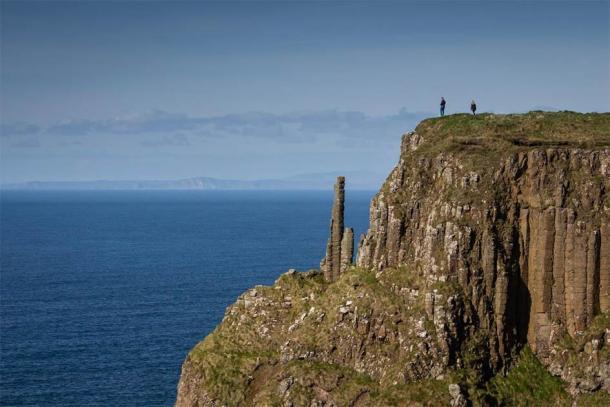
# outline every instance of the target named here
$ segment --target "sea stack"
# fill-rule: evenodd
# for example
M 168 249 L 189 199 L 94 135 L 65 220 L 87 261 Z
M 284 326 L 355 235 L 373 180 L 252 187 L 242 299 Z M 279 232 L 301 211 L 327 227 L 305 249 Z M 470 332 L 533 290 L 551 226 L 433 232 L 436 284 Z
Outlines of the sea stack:
M 352 262 L 354 245 L 353 242 L 353 228 L 344 228 L 344 221 L 345 177 L 339 176 L 334 188 L 334 199 L 333 203 L 330 227 L 330 236 L 327 244 L 326 255 L 322 260 L 320 266 L 327 281 L 333 281 L 337 279 L 341 273 L 345 271 Z

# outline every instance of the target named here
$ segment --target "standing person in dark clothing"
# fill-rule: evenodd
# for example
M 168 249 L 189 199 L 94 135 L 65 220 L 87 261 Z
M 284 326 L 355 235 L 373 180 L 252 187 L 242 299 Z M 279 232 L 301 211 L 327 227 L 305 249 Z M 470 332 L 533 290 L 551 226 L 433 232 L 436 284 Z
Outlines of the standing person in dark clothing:
M 444 97 L 441 98 L 440 107 L 440 113 L 441 117 L 445 115 L 444 114 L 446 102 L 444 98 Z
M 476 113 L 476 111 L 477 107 L 476 104 L 474 100 L 472 100 L 470 108 L 471 110 L 473 115 L 477 114 Z

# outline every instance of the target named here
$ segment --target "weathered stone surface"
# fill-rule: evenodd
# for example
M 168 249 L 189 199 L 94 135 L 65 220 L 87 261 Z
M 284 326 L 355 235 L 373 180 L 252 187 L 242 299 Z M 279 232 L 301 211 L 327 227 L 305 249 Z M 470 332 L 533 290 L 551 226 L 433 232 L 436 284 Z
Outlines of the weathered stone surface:
M 396 292 L 405 287 L 395 286 L 400 270 L 387 270 L 378 280 L 369 272 L 352 268 L 331 283 L 322 280 L 316 272 L 283 274 L 272 287 L 257 287 L 255 296 L 250 290 L 238 298 L 237 302 L 228 308 L 220 326 L 192 351 L 183 365 L 178 394 L 177 406 L 205 405 L 209 400 L 215 405 L 273 405 L 276 396 L 295 405 L 310 405 L 312 400 L 321 400 L 320 395 L 310 390 L 319 387 L 326 390 L 326 400 L 333 400 L 338 405 L 393 405 L 390 400 L 383 400 L 383 394 L 405 394 L 409 382 L 417 383 L 427 380 L 438 388 L 438 405 L 449 405 L 448 382 L 436 379 L 448 366 L 446 345 L 439 343 L 434 332 L 435 326 L 447 333 L 444 340 L 456 333 L 446 322 L 452 319 L 458 305 L 438 293 L 433 313 L 434 327 L 428 325 L 418 296 L 409 296 L 396 303 Z M 281 306 L 288 298 L 292 307 Z M 363 276 L 368 276 L 369 284 L 363 284 Z M 362 399 L 362 392 L 369 393 L 368 399 Z
M 453 407 L 463 407 L 467 406 L 467 402 L 466 399 L 462 393 L 459 385 L 457 384 L 450 384 L 448 387 L 449 392 L 452 399 L 451 398 L 450 406 Z
M 610 263 L 608 225 L 610 218 L 610 180 L 601 164 L 610 160 L 610 149 L 590 150 L 557 147 L 510 153 L 494 167 L 480 167 L 454 155 L 442 154 L 422 159 L 412 147 L 412 140 L 416 139 L 418 146 L 425 145 L 425 137 L 412 133 L 404 137 L 400 163 L 372 202 L 369 232 L 361 239 L 357 256 L 357 266 L 380 269 L 404 265 L 415 266 L 413 273 L 425 276 L 431 282 L 440 279 L 455 279 L 462 288 L 469 309 L 473 311 L 480 327 L 494 332 L 488 343 L 494 370 L 504 366 L 512 349 L 525 341 L 542 360 L 550 360 L 553 343 L 566 331 L 573 337 L 585 331 L 596 316 L 609 308 Z M 431 306 L 430 297 L 426 296 L 427 311 Z
M 600 308 L 601 312 L 610 312 L 610 223 L 603 222 L 601 227 L 600 246 Z
M 352 264 L 354 251 L 354 233 L 352 228 L 345 228 L 344 231 L 341 242 L 341 257 L 340 274 L 346 271 L 348 267 Z

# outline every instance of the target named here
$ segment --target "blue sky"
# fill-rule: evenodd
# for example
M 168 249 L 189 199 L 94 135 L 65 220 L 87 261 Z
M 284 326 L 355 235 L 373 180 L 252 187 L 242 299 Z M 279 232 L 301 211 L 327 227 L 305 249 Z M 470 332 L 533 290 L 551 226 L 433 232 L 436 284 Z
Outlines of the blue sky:
M 436 114 L 439 97 L 445 96 L 449 113 L 467 110 L 470 99 L 476 99 L 481 111 L 519 112 L 541 107 L 585 111 L 610 111 L 609 3 L 584 1 L 494 2 L 180 2 L 21 2 L 1 2 L 1 109 L 0 162 L 1 182 L 108 179 L 167 179 L 197 176 L 251 179 L 281 177 L 310 172 L 343 171 L 387 172 L 396 162 L 400 135 L 414 126 L 421 118 Z

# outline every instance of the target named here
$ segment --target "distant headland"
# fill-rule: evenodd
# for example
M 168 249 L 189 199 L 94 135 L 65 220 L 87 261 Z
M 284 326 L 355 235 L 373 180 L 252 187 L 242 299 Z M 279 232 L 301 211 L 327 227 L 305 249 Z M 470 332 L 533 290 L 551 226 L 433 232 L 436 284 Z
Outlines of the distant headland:
M 343 172 L 307 173 L 285 178 L 252 180 L 224 179 L 208 177 L 196 177 L 172 180 L 102 180 L 80 181 L 65 181 L 51 182 L 37 181 L 18 183 L 3 184 L 0 188 L 4 190 L 78 190 L 82 191 L 93 190 L 224 190 L 331 190 L 335 179 L 340 174 L 345 174 L 350 177 L 350 185 L 353 190 L 377 190 L 386 177 L 380 173 L 360 171 Z

